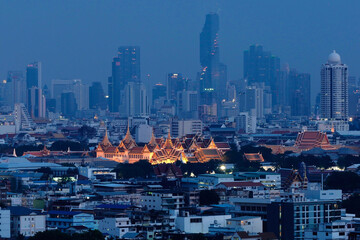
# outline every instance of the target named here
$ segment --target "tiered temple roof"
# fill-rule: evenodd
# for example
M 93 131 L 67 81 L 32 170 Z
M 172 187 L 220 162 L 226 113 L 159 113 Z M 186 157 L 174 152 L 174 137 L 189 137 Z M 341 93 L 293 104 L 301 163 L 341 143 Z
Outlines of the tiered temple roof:
M 171 138 L 170 132 L 165 140 L 161 138 L 157 140 L 153 134 L 150 141 L 142 147 L 138 146 L 132 137 L 128 128 L 127 132 L 124 138 L 120 143 L 118 147 L 115 147 L 111 145 L 106 134 L 103 140 L 96 149 L 97 157 L 102 157 L 121 162 L 128 162 L 132 163 L 139 160 L 144 159 L 148 160 L 152 164 L 172 163 L 179 161 L 188 162 L 189 160 L 192 162 L 205 162 L 213 159 L 222 160 L 224 153 L 230 149 L 229 143 L 216 143 L 212 138 L 208 139 L 204 139 L 202 136 L 196 135 L 190 137 L 186 136 L 182 138 Z
M 314 148 L 321 148 L 326 150 L 335 149 L 334 147 L 330 145 L 327 135 L 325 133 L 318 131 L 304 131 L 300 133 L 299 133 L 297 137 L 296 141 L 294 145 L 295 146 L 299 149 L 304 150 L 308 150 Z

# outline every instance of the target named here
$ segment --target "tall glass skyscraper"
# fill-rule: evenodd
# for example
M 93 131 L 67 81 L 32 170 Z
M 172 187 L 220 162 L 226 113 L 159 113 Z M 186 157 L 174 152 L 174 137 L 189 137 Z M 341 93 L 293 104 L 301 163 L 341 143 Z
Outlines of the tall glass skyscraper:
M 226 94 L 226 84 L 227 80 L 226 67 L 224 64 L 220 63 L 219 50 L 218 38 L 219 26 L 219 18 L 218 14 L 214 13 L 206 14 L 206 19 L 205 24 L 200 35 L 200 61 L 201 65 L 200 84 L 200 89 L 202 101 L 205 104 L 212 104 L 216 100 L 221 100 Z
M 27 65 L 26 72 L 26 88 L 29 89 L 33 87 L 43 88 L 42 87 L 42 77 L 41 66 L 41 62 L 35 62 Z
M 112 76 L 108 78 L 109 110 L 112 112 L 119 112 L 119 107 L 122 102 L 124 102 L 124 98 L 125 96 L 123 92 L 126 84 L 130 82 L 140 82 L 140 48 L 136 46 L 123 46 L 118 48 L 118 52 L 117 56 L 113 58 L 112 67 Z
M 340 55 L 334 51 L 329 55 L 327 63 L 323 64 L 321 68 L 321 118 L 329 120 L 348 120 L 348 68 L 346 64 L 342 64 L 341 61 Z
M 248 79 L 247 80 L 249 87 L 255 83 L 263 83 L 267 86 L 271 87 L 273 105 L 281 104 L 280 97 L 281 99 L 281 89 L 279 85 L 280 79 L 280 59 L 277 57 L 271 54 L 271 52 L 263 50 L 263 46 L 259 45 L 253 45 L 249 47 L 249 50 L 244 51 L 244 79 Z

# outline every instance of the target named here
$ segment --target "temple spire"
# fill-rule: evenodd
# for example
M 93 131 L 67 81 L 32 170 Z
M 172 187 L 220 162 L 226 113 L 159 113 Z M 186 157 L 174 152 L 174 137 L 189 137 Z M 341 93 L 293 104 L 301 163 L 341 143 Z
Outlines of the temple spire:
M 13 152 L 13 157 L 17 157 L 16 150 L 14 147 Z
M 168 136 L 164 144 L 164 148 L 170 148 L 168 149 L 173 148 L 173 146 L 171 138 L 170 130 L 169 128 Z
M 111 145 L 110 141 L 109 141 L 107 129 L 105 131 L 105 135 L 101 143 L 99 144 L 104 145 L 106 146 Z
M 150 140 L 148 144 L 148 145 L 153 146 L 157 145 L 155 136 L 154 135 L 154 131 L 152 131 L 152 135 Z

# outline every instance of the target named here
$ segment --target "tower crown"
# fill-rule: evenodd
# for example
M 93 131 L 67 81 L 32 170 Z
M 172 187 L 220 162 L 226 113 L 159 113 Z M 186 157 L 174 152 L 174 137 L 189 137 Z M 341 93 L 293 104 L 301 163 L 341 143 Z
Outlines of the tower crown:
M 341 62 L 341 58 L 339 54 L 334 50 L 333 51 L 328 57 L 328 63 L 331 64 L 340 64 Z

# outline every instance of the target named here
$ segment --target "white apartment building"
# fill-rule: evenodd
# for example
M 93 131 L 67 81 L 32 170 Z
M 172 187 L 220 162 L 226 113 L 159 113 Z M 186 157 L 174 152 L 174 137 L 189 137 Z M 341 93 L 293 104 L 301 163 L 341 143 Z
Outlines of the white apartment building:
M 20 235 L 20 234 L 26 237 L 30 237 L 35 235 L 37 232 L 41 232 L 46 230 L 46 215 L 38 214 L 30 209 L 29 208 L 21 207 L 10 207 L 11 221 L 11 237 L 16 237 Z
M 226 225 L 226 221 L 231 218 L 231 215 L 191 215 L 187 212 L 184 213 L 176 217 L 175 222 L 175 228 L 180 231 L 182 232 L 189 233 L 208 233 L 209 231 L 209 227 L 214 224 L 220 227 L 225 227 Z
M 202 129 L 203 125 L 201 120 L 172 120 L 171 125 L 171 135 L 174 137 L 180 137 L 184 136 L 188 134 L 202 134 Z
M 6 209 L 1 209 L 0 207 L 0 238 L 2 239 L 6 238 L 10 238 L 11 237 L 10 224 L 10 210 Z
M 343 220 L 339 220 L 329 223 L 323 223 L 319 224 L 317 228 L 309 228 L 305 230 L 304 240 L 309 240 L 328 240 L 333 239 L 342 240 L 348 239 L 348 234 L 353 231 L 355 231 L 355 227 L 353 223 L 349 221 Z
M 178 192 L 166 191 L 158 190 L 160 191 L 156 191 L 146 192 L 141 195 L 141 199 L 140 203 L 142 207 L 146 207 L 149 210 L 171 210 L 178 209 L 182 207 L 184 207 L 185 202 L 184 201 L 184 197 L 183 193 Z
M 105 217 L 105 218 L 100 220 L 99 223 L 99 231 L 105 234 L 109 234 L 111 236 L 115 238 L 122 238 L 125 234 L 131 230 L 131 223 L 130 219 L 126 216 L 113 216 L 109 217 Z

